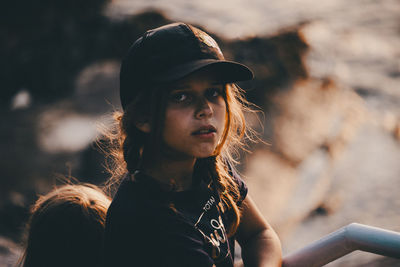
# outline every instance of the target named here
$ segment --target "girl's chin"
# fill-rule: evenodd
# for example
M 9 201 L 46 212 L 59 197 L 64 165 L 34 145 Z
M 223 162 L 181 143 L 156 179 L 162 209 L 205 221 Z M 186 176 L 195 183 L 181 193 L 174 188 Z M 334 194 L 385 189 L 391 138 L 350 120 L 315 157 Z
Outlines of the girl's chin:
M 189 153 L 184 153 L 180 154 L 181 158 L 190 158 L 197 159 L 210 157 L 214 155 L 214 150 L 210 151 L 201 152 Z M 178 157 L 180 156 L 178 155 L 177 155 Z
M 212 144 L 203 144 L 201 145 L 194 145 L 190 147 L 184 147 L 180 149 L 174 149 L 170 147 L 166 146 L 165 145 L 161 151 L 160 151 L 163 156 L 167 160 L 172 160 L 177 159 L 181 160 L 185 158 L 190 159 L 190 158 L 194 159 L 199 158 L 206 158 L 214 155 L 216 145 Z
M 215 149 L 215 147 L 211 147 L 204 149 L 200 149 L 193 153 L 196 158 L 206 158 L 214 155 Z
M 198 152 L 200 151 L 192 152 L 185 152 L 187 153 L 180 151 L 172 151 L 170 150 L 167 152 L 162 153 L 163 156 L 162 157 L 169 161 L 179 160 L 177 161 L 186 160 L 204 158 L 206 158 L 214 155 L 214 150 L 210 151 L 204 151 Z

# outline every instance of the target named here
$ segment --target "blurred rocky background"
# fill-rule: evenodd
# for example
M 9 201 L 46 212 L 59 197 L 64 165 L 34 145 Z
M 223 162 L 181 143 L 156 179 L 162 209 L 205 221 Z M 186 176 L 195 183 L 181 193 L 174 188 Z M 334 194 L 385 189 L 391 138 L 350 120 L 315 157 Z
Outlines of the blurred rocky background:
M 19 257 L 24 227 L 31 203 L 61 180 L 61 175 L 101 185 L 108 177 L 103 168 L 104 157 L 92 143 L 99 135 L 99 126 L 110 124 L 112 111 L 119 109 L 118 96 L 118 79 L 119 63 L 131 43 L 146 30 L 173 21 L 185 21 L 206 29 L 219 42 L 226 57 L 245 63 L 255 71 L 256 79 L 240 85 L 248 91 L 246 96 L 263 110 L 261 136 L 270 145 L 251 145 L 252 153 L 244 156 L 240 167 L 252 194 L 262 212 L 281 237 L 285 255 L 351 222 L 358 222 L 400 232 L 400 1 L 356 0 L 298 1 L 292 0 L 204 1 L 130 1 L 126 0 L 48 1 L 35 2 L 24 0 L 5 3 L 0 11 L 1 141 L 0 164 L 0 266 L 13 266 Z M 400 262 L 367 253 L 355 252 L 334 262 L 328 266 L 400 266 Z

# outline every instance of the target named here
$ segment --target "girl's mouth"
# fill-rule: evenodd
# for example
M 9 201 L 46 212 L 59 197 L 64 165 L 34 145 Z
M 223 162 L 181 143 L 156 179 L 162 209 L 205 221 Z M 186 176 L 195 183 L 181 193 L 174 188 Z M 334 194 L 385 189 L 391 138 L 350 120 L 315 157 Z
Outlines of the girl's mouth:
M 208 125 L 206 126 L 200 127 L 200 128 L 191 134 L 197 137 L 208 138 L 214 137 L 214 136 L 216 133 L 216 129 L 212 125 Z

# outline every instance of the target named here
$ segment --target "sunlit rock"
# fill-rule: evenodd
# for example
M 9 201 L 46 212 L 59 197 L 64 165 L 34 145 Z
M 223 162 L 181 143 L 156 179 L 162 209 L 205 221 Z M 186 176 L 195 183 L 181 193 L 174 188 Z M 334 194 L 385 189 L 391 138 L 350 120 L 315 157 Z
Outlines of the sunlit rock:
M 357 130 L 358 126 L 363 119 L 365 110 L 362 100 L 358 96 L 348 89 L 338 87 L 334 82 L 330 81 L 307 80 L 297 82 L 292 89 L 278 94 L 274 97 L 274 102 L 277 107 L 276 116 L 271 117 L 273 128 L 273 145 L 275 150 L 282 154 L 288 159 L 295 164 L 299 163 L 309 155 L 313 151 L 321 146 L 327 146 L 334 154 L 337 147 L 333 145 L 341 146 L 353 136 L 353 132 Z
M 86 148 L 90 143 L 94 141 L 98 133 L 95 121 L 95 117 L 88 116 L 70 113 L 65 113 L 53 110 L 44 112 L 41 117 L 39 122 L 38 141 L 41 149 L 50 153 L 68 153 L 77 152 Z
M 31 104 L 32 101 L 30 93 L 26 89 L 22 89 L 12 98 L 11 103 L 11 110 L 24 109 L 28 108 Z
M 75 83 L 75 94 L 77 103 L 80 109 L 86 112 L 95 113 L 102 113 L 114 110 L 120 108 L 118 91 L 119 85 L 119 73 L 120 63 L 116 61 L 104 61 L 87 66 L 78 76 Z

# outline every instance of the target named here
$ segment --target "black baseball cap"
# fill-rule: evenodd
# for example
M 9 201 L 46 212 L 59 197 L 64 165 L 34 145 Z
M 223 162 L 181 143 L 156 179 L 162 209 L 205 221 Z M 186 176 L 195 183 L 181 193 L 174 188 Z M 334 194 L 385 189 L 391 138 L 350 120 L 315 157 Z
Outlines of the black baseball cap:
M 124 109 L 141 91 L 146 90 L 155 86 L 174 82 L 196 71 L 206 68 L 210 69 L 219 82 L 231 83 L 241 81 L 250 80 L 254 77 L 252 71 L 245 65 L 225 59 L 216 41 L 205 32 L 191 25 L 183 23 L 173 23 L 158 28 L 147 31 L 143 36 L 136 40 L 130 48 L 121 65 L 120 76 L 120 94 L 121 104 Z

